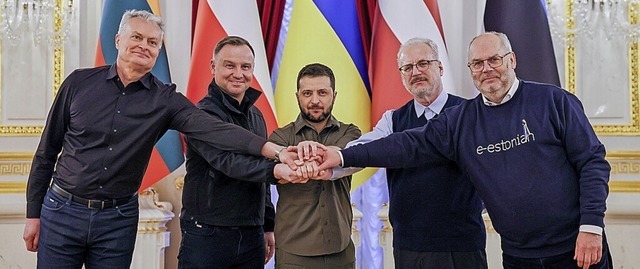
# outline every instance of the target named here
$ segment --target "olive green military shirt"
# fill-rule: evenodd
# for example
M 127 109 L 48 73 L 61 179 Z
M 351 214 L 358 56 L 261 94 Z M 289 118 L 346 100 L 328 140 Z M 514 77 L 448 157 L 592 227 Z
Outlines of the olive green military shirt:
M 352 212 L 350 199 L 351 175 L 331 181 L 310 180 L 303 184 L 282 184 L 277 186 L 279 196 L 276 211 L 275 229 L 276 247 L 290 253 L 303 256 L 312 256 L 323 255 L 341 252 L 347 247 L 351 239 Z M 361 132 L 357 126 L 340 122 L 331 116 L 323 130 L 319 134 L 300 114 L 296 121 L 274 131 L 268 140 L 282 146 L 296 145 L 303 141 L 315 141 L 327 146 L 345 147 L 347 143 L 360 137 Z

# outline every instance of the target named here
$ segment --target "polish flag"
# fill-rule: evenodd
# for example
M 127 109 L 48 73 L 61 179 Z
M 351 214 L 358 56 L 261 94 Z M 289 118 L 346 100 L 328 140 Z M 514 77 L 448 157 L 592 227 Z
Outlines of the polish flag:
M 372 24 L 372 36 L 369 69 L 369 77 L 371 78 L 372 96 L 371 123 L 378 122 L 382 115 L 386 110 L 398 108 L 414 97 L 404 88 L 398 68 L 396 56 L 401 44 L 414 37 L 429 38 L 437 44 L 439 51 L 439 56 L 444 68 L 444 74 L 442 78 L 444 90 L 452 93 L 454 85 L 440 18 L 437 0 L 404 0 L 400 6 L 394 0 L 380 0 L 377 5 Z
M 261 25 L 256 0 L 216 1 L 212 0 L 204 1 L 199 1 L 194 32 L 190 71 L 187 90 L 187 96 L 192 102 L 196 103 L 202 99 L 207 93 L 208 86 L 213 78 L 209 67 L 215 45 L 222 39 L 230 35 L 239 36 L 249 41 L 255 52 L 255 60 L 254 79 L 251 87 L 263 92 L 256 104 L 264 116 L 267 127 L 267 134 L 271 133 L 277 126 L 273 94 L 261 29 Z

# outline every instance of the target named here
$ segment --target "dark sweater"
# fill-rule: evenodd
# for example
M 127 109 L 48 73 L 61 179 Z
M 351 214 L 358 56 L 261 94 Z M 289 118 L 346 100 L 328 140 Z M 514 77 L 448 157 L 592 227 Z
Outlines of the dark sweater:
M 397 249 L 421 252 L 439 252 L 448 251 L 455 252 L 481 250 L 485 248 L 486 234 L 483 220 L 481 215 L 482 204 L 472 184 L 453 161 L 444 159 L 435 166 L 397 169 L 387 169 L 387 177 L 389 189 L 389 218 L 393 228 L 393 247 Z M 409 129 L 424 126 L 427 121 L 424 116 L 416 117 L 414 101 L 412 100 L 392 113 L 393 132 L 399 132 Z M 461 103 L 464 99 L 449 94 L 443 110 Z
M 384 139 L 343 150 L 345 166 L 368 166 L 407 167 L 437 164 L 442 158 L 456 161 L 469 176 L 483 200 L 497 232 L 501 235 L 503 251 L 509 255 L 528 258 L 548 257 L 573 250 L 580 225 L 593 225 L 604 227 L 603 221 L 606 204 L 610 166 L 604 158 L 605 148 L 598 139 L 589 123 L 579 100 L 573 95 L 555 86 L 521 81 L 520 86 L 510 101 L 498 106 L 486 106 L 480 96 L 448 110 L 421 128 L 393 134 Z

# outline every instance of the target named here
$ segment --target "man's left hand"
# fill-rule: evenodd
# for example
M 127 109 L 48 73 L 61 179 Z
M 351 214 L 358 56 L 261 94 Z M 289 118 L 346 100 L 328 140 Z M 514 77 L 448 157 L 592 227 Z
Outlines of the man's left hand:
M 586 232 L 579 232 L 576 242 L 576 245 L 574 258 L 577 262 L 577 266 L 584 269 L 588 269 L 590 265 L 599 263 L 602 257 L 603 248 L 602 247 L 602 236 L 597 234 Z
M 274 232 L 266 232 L 264 233 L 265 245 L 265 251 L 266 249 L 265 258 L 265 263 L 266 265 L 273 256 L 275 252 L 275 241 Z

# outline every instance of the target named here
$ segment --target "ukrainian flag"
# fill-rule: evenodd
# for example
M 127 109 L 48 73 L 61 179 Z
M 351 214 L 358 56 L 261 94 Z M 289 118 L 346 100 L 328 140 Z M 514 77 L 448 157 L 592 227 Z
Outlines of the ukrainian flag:
M 158 15 L 160 14 L 159 4 L 157 0 L 130 0 L 126 1 L 112 0 L 105 0 L 103 4 L 103 12 L 101 21 L 99 38 L 97 48 L 95 65 L 100 66 L 107 64 L 114 64 L 117 56 L 117 50 L 115 47 L 115 36 L 118 31 L 120 21 L 125 11 L 133 9 L 140 10 L 146 10 Z M 157 182 L 182 165 L 184 158 L 182 144 L 178 131 L 168 130 L 156 144 L 154 148 L 146 171 L 140 189 L 143 190 Z M 162 46 L 155 65 L 151 72 L 164 83 L 171 83 L 169 68 L 165 46 Z
M 293 1 L 293 6 L 289 28 L 283 51 L 281 64 L 276 85 L 275 99 L 278 121 L 281 125 L 294 121 L 300 111 L 295 96 L 297 75 L 300 69 L 308 64 L 317 62 L 327 65 L 333 70 L 336 77 L 336 90 L 338 94 L 332 114 L 340 121 L 357 125 L 363 133 L 371 130 L 370 121 L 370 89 L 363 43 L 361 37 L 355 1 L 315 0 Z M 358 188 L 372 173 L 361 172 L 355 175 L 352 185 L 352 189 Z

